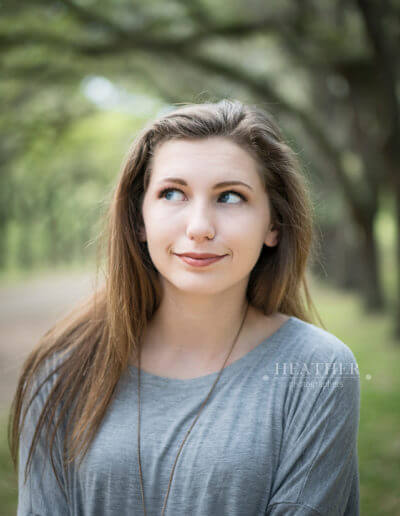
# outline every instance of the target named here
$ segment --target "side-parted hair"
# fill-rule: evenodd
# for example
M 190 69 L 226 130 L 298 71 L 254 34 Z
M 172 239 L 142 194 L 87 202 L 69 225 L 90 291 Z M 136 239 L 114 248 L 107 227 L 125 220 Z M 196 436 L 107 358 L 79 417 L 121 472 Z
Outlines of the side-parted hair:
M 81 461 L 86 454 L 113 397 L 119 380 L 134 356 L 138 357 L 141 338 L 148 322 L 160 304 L 162 292 L 158 272 L 151 260 L 146 243 L 139 240 L 139 232 L 143 224 L 141 210 L 143 198 L 149 183 L 153 154 L 158 145 L 172 139 L 228 138 L 249 152 L 256 160 L 261 178 L 269 197 L 273 226 L 278 229 L 279 241 L 275 247 L 264 246 L 250 276 L 246 293 L 248 302 L 267 315 L 279 311 L 312 323 L 315 315 L 323 326 L 310 295 L 306 279 L 308 260 L 316 256 L 316 242 L 309 188 L 295 154 L 285 141 L 277 125 L 264 109 L 235 100 L 224 100 L 220 102 L 184 105 L 146 125 L 135 139 L 128 153 L 106 214 L 101 246 L 106 255 L 105 282 L 63 319 L 58 322 L 41 338 L 24 363 L 11 407 L 8 430 L 9 442 L 14 467 L 18 468 L 19 440 L 29 406 L 47 381 L 48 394 L 36 425 L 25 470 L 25 480 L 28 475 L 33 453 L 41 432 L 47 428 L 46 438 L 55 475 L 60 484 L 53 462 L 55 436 L 61 424 L 65 425 L 63 468 L 76 459 Z

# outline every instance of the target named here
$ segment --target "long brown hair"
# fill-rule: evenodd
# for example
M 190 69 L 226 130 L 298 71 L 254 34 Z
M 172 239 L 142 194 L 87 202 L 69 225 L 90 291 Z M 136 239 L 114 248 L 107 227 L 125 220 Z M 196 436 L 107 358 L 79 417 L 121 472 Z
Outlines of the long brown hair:
M 312 206 L 307 182 L 295 154 L 286 143 L 277 125 L 264 109 L 225 98 L 221 102 L 184 105 L 148 124 L 138 135 L 128 153 L 108 209 L 100 246 L 106 253 L 105 282 L 82 304 L 78 306 L 44 335 L 25 361 L 11 408 L 8 431 L 11 454 L 16 468 L 20 435 L 29 405 L 20 416 L 31 392 L 30 404 L 47 381 L 48 394 L 36 426 L 25 470 L 25 479 L 40 432 L 45 426 L 54 473 L 59 481 L 53 462 L 53 451 L 56 432 L 63 420 L 67 422 L 64 440 L 63 467 L 75 459 L 83 459 L 113 397 L 118 381 L 127 368 L 133 356 L 138 356 L 141 336 L 161 301 L 161 292 L 158 275 L 149 255 L 146 243 L 139 240 L 138 232 L 143 223 L 140 207 L 149 182 L 154 151 L 161 142 L 176 138 L 196 139 L 220 136 L 229 138 L 252 154 L 258 164 L 259 172 L 270 199 L 272 222 L 279 231 L 279 243 L 274 247 L 264 246 L 249 279 L 246 295 L 249 302 L 267 315 L 279 311 L 312 323 L 315 314 L 323 326 L 310 296 L 306 278 L 306 266 L 316 250 Z

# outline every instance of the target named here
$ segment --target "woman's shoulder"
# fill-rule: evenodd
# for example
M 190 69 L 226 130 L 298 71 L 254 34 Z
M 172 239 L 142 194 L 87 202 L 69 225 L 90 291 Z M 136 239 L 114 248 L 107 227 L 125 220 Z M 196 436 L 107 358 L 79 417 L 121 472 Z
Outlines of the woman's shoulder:
M 282 333 L 282 339 L 286 346 L 290 351 L 291 356 L 299 359 L 323 362 L 339 362 L 356 365 L 356 358 L 350 346 L 350 343 L 346 343 L 333 333 L 316 325 L 316 324 L 303 320 L 295 316 L 290 316 L 282 328 L 287 330 Z
M 64 351 L 58 350 L 54 350 L 43 357 L 43 354 L 35 367 L 32 363 L 26 371 L 26 378 L 30 380 L 27 384 L 27 394 L 29 394 L 29 399 L 34 398 L 36 403 L 41 405 L 45 403 L 60 375 L 60 369 L 70 354 L 71 350 Z M 27 402 L 28 398 L 24 401 Z

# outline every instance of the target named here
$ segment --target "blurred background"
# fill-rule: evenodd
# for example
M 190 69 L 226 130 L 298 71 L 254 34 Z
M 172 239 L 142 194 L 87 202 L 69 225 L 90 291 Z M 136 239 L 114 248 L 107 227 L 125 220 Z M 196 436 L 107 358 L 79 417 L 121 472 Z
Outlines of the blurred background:
M 217 101 L 225 97 L 256 104 L 272 112 L 298 156 L 311 186 L 317 227 L 321 240 L 319 259 L 310 265 L 311 292 L 327 330 L 335 334 L 352 349 L 358 362 L 361 382 L 361 411 L 359 437 L 361 515 L 400 515 L 400 128 L 400 83 L 399 78 L 400 0 L 284 0 L 267 2 L 259 0 L 146 0 L 112 0 L 2 1 L 0 8 L 0 302 L 0 516 L 16 514 L 17 486 L 6 442 L 6 419 L 22 362 L 44 332 L 94 286 L 99 223 L 129 146 L 144 123 L 184 102 Z

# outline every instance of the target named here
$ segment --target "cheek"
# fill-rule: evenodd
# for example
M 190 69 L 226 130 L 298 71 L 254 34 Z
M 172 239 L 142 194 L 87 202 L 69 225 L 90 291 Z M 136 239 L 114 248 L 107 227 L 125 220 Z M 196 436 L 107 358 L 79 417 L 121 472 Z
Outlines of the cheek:
M 220 220 L 220 231 L 226 238 L 233 242 L 235 242 L 241 246 L 244 245 L 248 246 L 249 248 L 258 247 L 263 240 L 263 232 L 264 224 L 262 221 L 262 215 L 257 215 L 253 213 L 249 213 L 247 214 L 241 214 L 241 216 L 236 216 L 233 214 L 226 216 Z
M 175 227 L 176 229 L 176 224 L 171 216 L 166 214 L 165 209 L 164 210 L 160 204 L 160 206 L 152 204 L 154 205 L 144 205 L 142 213 L 146 228 L 147 234 L 150 239 L 155 239 L 159 240 L 168 236 Z

